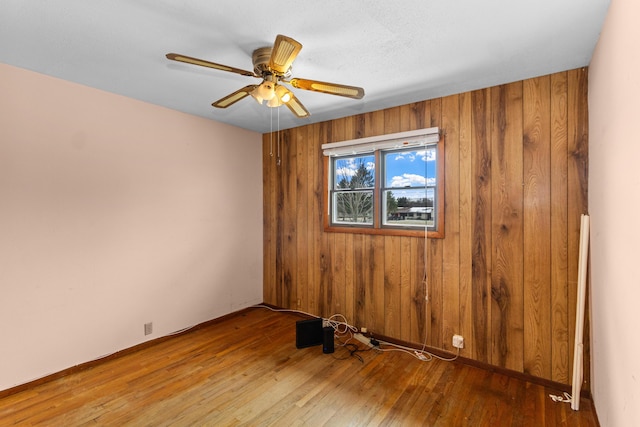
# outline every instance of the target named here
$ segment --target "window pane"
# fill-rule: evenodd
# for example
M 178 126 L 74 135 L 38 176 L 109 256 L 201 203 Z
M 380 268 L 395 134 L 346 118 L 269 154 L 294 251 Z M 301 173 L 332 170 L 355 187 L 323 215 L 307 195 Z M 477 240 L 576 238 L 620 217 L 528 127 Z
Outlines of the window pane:
M 385 180 L 384 187 L 389 188 L 402 188 L 436 186 L 436 146 L 432 145 L 425 148 L 393 151 L 384 153 L 385 171 Z
M 373 224 L 373 191 L 346 191 L 344 192 L 337 192 L 333 193 L 333 223 L 340 224 L 348 224 L 369 225 Z
M 386 201 L 383 207 L 384 211 L 383 218 L 383 225 L 391 226 L 414 227 L 434 227 L 435 221 L 434 196 L 435 192 L 433 187 L 425 189 L 411 189 L 387 190 L 383 192 L 383 196 Z
M 333 185 L 334 189 L 349 189 L 374 188 L 375 182 L 375 160 L 374 155 L 365 155 L 363 156 L 355 156 L 335 158 L 333 165 Z

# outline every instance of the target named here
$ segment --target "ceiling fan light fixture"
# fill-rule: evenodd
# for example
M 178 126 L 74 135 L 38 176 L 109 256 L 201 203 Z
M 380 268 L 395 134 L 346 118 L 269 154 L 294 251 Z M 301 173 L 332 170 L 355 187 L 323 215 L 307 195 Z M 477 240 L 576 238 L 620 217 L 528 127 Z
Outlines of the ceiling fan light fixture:
M 276 86 L 276 96 L 278 99 L 286 104 L 287 102 L 291 101 L 292 94 L 290 90 L 285 87 L 281 85 L 277 85 L 279 86 Z
M 291 100 L 292 96 L 292 93 L 285 87 L 279 84 L 276 88 L 276 96 L 281 102 L 282 103 L 287 103 Z
M 263 82 L 252 91 L 251 94 L 257 102 L 261 104 L 265 101 L 271 101 L 276 95 L 275 91 L 276 81 L 276 77 L 270 74 L 265 76 Z
M 276 96 L 275 96 L 270 100 L 268 101 L 266 105 L 271 108 L 273 108 L 281 106 L 283 104 L 281 100 Z
M 256 101 L 257 102 L 262 105 L 264 100 L 264 99 L 260 97 L 260 96 L 256 94 L 257 90 L 257 88 L 250 93 L 250 94 Z
M 267 106 L 272 108 L 281 106 L 289 102 L 292 98 L 292 93 L 285 87 L 281 85 L 276 85 L 273 97 L 267 102 Z
M 256 89 L 258 93 L 258 97 L 259 96 L 263 99 L 268 101 L 275 97 L 275 92 L 273 83 L 265 81 Z

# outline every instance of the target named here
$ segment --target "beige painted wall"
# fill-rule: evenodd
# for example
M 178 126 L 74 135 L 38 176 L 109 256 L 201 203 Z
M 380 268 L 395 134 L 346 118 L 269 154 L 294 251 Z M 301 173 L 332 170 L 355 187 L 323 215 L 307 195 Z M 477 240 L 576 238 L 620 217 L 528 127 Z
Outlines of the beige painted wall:
M 633 0 L 613 0 L 597 47 L 590 66 L 589 78 L 590 144 L 589 209 L 592 223 L 591 240 L 592 374 L 592 392 L 601 426 L 640 426 L 640 323 L 640 275 L 639 270 L 640 248 L 640 140 L 638 126 L 640 115 L 640 31 L 637 26 L 640 15 L 640 3 Z
M 0 391 L 201 322 L 212 319 L 262 301 L 262 205 L 261 138 L 259 134 L 23 70 L 0 64 L 0 355 Z M 154 333 L 145 337 L 143 324 L 153 321 Z

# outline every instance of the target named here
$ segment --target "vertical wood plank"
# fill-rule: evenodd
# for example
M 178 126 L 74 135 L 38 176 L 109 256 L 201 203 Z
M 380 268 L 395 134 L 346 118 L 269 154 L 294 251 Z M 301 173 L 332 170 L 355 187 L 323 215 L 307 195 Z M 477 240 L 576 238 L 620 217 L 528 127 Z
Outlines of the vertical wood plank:
M 442 98 L 435 98 L 430 101 L 430 106 L 429 111 L 430 115 L 427 119 L 428 119 L 428 127 L 432 127 L 441 126 L 442 120 L 442 102 L 443 102 Z
M 491 310 L 489 297 L 491 290 L 491 213 L 492 209 L 491 188 L 492 175 L 491 164 L 491 146 L 490 141 L 491 133 L 491 115 L 490 111 L 491 99 L 491 91 L 487 89 L 472 92 L 471 96 L 472 108 L 472 121 L 471 150 L 473 162 L 473 190 L 471 206 L 473 210 L 472 225 L 472 305 L 474 352 L 474 359 L 483 362 L 492 363 L 490 351 L 491 345 Z
M 431 279 L 428 284 L 430 293 L 429 304 L 427 305 L 428 313 L 428 319 L 430 331 L 430 344 L 441 348 L 443 347 L 443 300 L 444 296 L 443 285 L 443 239 L 429 239 L 429 257 L 428 261 L 429 271 L 428 277 Z M 430 106 L 429 110 L 430 116 L 428 119 L 429 127 L 441 127 L 442 123 L 442 98 L 437 98 L 430 101 Z
M 459 95 L 453 95 L 442 99 L 442 127 L 444 131 L 445 155 L 443 166 L 445 170 L 445 217 L 446 237 L 443 241 L 443 261 L 442 265 L 443 271 L 443 317 L 442 321 L 443 329 L 443 348 L 453 351 L 452 338 L 454 334 L 461 334 L 460 319 L 460 204 L 459 159 L 460 155 L 459 146 L 460 141 L 459 130 Z
M 332 244 L 330 240 L 332 234 L 323 232 L 323 224 L 322 210 L 326 208 L 323 203 L 324 199 L 322 197 L 319 201 L 319 226 L 317 230 L 316 244 L 319 249 L 318 255 L 318 285 L 317 289 L 318 301 L 318 310 L 316 314 L 327 316 L 331 315 L 330 304 L 328 300 L 331 296 L 330 277 L 331 272 L 330 257 L 330 252 Z M 331 128 L 330 123 L 324 122 L 317 125 L 318 139 L 318 144 L 320 145 L 331 140 Z M 325 163 L 323 159 L 318 159 L 318 170 L 323 170 L 323 175 Z M 322 193 L 322 186 L 318 186 L 317 190 L 320 198 Z
M 426 261 L 426 239 L 422 238 L 411 238 L 411 257 L 415 261 L 411 274 L 411 292 L 412 296 L 411 315 L 411 342 L 423 343 L 425 339 L 428 325 L 427 320 L 426 282 L 427 278 Z
M 276 272 L 275 265 L 274 237 L 275 231 L 275 218 L 278 216 L 274 209 L 275 201 L 275 187 L 274 176 L 272 173 L 272 159 L 269 153 L 269 147 L 268 143 L 270 135 L 263 135 L 262 142 L 263 192 L 263 237 L 264 241 L 263 246 L 263 301 L 271 304 L 275 304 L 275 276 Z
M 381 111 L 376 111 L 365 114 L 365 118 L 364 137 L 376 136 L 384 134 L 385 114 L 383 110 L 379 110 Z
M 310 216 L 308 207 L 307 188 L 308 153 L 309 145 L 307 139 L 307 128 L 303 127 L 297 129 L 295 133 L 296 139 L 296 197 L 297 203 L 295 215 L 296 225 L 293 231 L 295 240 L 297 260 L 293 286 L 295 289 L 295 299 L 293 301 L 295 309 L 307 311 L 307 307 L 303 307 L 303 301 L 306 305 L 308 298 L 309 279 L 308 260 L 309 256 L 307 235 L 305 233 Z
M 346 245 L 346 235 L 343 233 L 335 233 L 330 240 L 333 245 L 330 252 L 331 265 L 330 284 L 329 284 L 331 293 L 327 300 L 327 305 L 330 311 L 325 313 L 328 315 L 339 314 L 344 314 L 346 296 L 345 289 L 345 282 L 346 278 L 345 267 Z
M 281 160 L 284 155 L 281 151 L 281 141 L 275 137 L 272 132 L 272 140 L 277 140 L 274 142 L 276 154 L 276 165 L 273 172 L 276 177 L 276 208 L 278 213 L 277 218 L 275 234 L 276 238 L 276 259 L 275 264 L 277 273 L 275 291 L 275 305 L 282 307 L 288 307 L 284 298 L 284 277 L 286 273 L 285 256 L 285 217 L 284 213 L 285 205 L 285 194 L 286 188 L 281 166 Z
M 307 247 L 309 252 L 308 260 L 309 282 L 309 288 L 307 294 L 308 301 L 302 304 L 306 311 L 311 313 L 318 314 L 320 313 L 319 301 L 320 297 L 320 247 L 322 228 L 322 212 L 323 208 L 322 187 L 322 180 L 324 176 L 323 159 L 320 153 L 321 142 L 319 138 L 319 125 L 315 124 L 307 127 L 307 138 L 309 147 L 308 154 L 308 164 L 307 178 L 308 186 L 307 195 L 309 210 L 309 216 L 308 227 L 306 232 L 309 243 Z
M 400 106 L 400 127 L 398 131 L 401 132 L 425 128 L 424 123 L 425 115 L 424 111 L 425 107 L 425 100 L 420 102 L 412 103 Z
M 524 316 L 523 311 L 523 212 L 522 115 L 522 81 L 492 88 L 492 202 L 492 251 L 493 255 L 491 287 L 492 307 L 491 317 L 492 361 L 496 365 L 519 371 L 523 369 Z
M 379 333 L 383 333 L 384 329 L 384 290 L 384 236 L 366 236 L 365 241 L 365 259 L 366 267 L 364 273 L 366 316 L 365 327 L 374 332 Z
M 411 332 L 412 342 L 424 343 L 427 338 L 430 331 L 431 306 L 427 300 L 427 292 L 428 274 L 426 265 L 428 246 L 426 238 L 413 238 L 411 242 L 411 247 L 412 259 L 415 259 L 415 267 L 412 271 L 411 288 L 412 301 L 411 310 L 412 327 Z M 410 105 L 413 113 L 410 117 L 410 125 L 416 129 L 421 129 L 430 127 L 431 119 L 431 101 L 423 101 Z
M 427 283 L 429 295 L 428 308 L 431 308 L 427 312 L 427 326 L 429 333 L 427 343 L 433 347 L 443 348 L 443 324 L 442 326 L 443 310 L 442 260 L 443 254 L 443 245 L 441 239 L 428 239 L 427 264 L 428 273 L 427 276 Z
M 400 241 L 400 324 L 400 332 L 399 336 L 401 340 L 411 342 L 411 322 L 412 300 L 412 264 L 413 260 L 411 250 L 411 239 L 401 238 Z
M 354 234 L 345 234 L 343 267 L 344 269 L 344 285 L 343 294 L 344 301 L 342 313 L 349 322 L 353 322 L 355 318 L 355 300 L 354 255 Z
M 400 281 L 401 265 L 401 252 L 400 237 L 394 236 L 385 236 L 384 240 L 384 328 L 385 334 L 393 334 L 389 336 L 401 336 L 401 285 Z
M 294 279 L 296 275 L 297 258 L 296 237 L 297 187 L 296 183 L 297 173 L 297 156 L 296 139 L 297 129 L 290 132 L 284 133 L 279 131 L 280 145 L 280 149 L 283 161 L 281 162 L 280 169 L 283 179 L 284 188 L 283 261 L 283 271 L 282 306 L 294 309 L 297 305 L 297 299 L 296 290 Z
M 463 337 L 467 337 L 465 347 L 460 353 L 465 357 L 469 357 L 474 354 L 475 341 L 473 337 L 473 294 L 472 271 L 472 235 L 473 214 L 472 205 L 472 149 L 471 145 L 472 135 L 471 93 L 464 93 L 459 96 L 459 166 L 458 170 L 459 182 L 459 261 L 459 286 L 460 310 L 459 314 L 460 324 L 460 333 Z
M 550 196 L 551 188 L 550 135 L 551 131 L 550 116 L 550 76 L 526 80 L 523 84 L 523 125 L 524 129 L 523 142 L 524 206 L 523 218 L 524 278 L 524 372 L 542 378 L 551 379 L 551 261 L 550 256 L 551 240 L 550 227 L 551 213 Z
M 568 72 L 568 95 L 569 99 L 568 124 L 568 241 L 569 331 L 571 354 L 569 366 L 573 366 L 573 355 L 577 298 L 577 286 L 580 226 L 581 214 L 588 213 L 587 185 L 588 181 L 588 117 L 586 97 L 587 89 L 587 69 L 576 69 Z M 583 388 L 589 390 L 588 383 L 590 373 L 588 355 L 588 343 L 589 339 L 588 334 L 584 340 L 585 346 L 584 375 Z
M 368 327 L 367 324 L 368 319 L 366 315 L 367 291 L 365 272 L 368 270 L 365 268 L 367 264 L 366 260 L 365 239 L 365 235 L 359 234 L 354 236 L 353 242 L 354 246 L 353 252 L 354 254 L 354 285 L 355 289 L 354 304 L 355 304 L 354 311 L 354 325 L 358 327 Z
M 369 258 L 372 262 L 372 270 L 371 287 L 372 291 L 370 300 L 371 302 L 371 312 L 369 313 L 371 317 L 371 327 L 373 331 L 381 331 L 384 335 L 385 327 L 385 262 L 385 254 L 384 250 L 385 244 L 385 236 L 376 235 L 371 237 L 371 257 Z
M 384 110 L 384 134 L 396 133 L 400 131 L 400 127 L 401 109 L 400 107 L 397 107 Z
M 569 340 L 568 275 L 568 235 L 568 208 L 567 204 L 568 196 L 568 150 L 567 145 L 568 133 L 567 112 L 568 108 L 567 87 L 567 72 L 551 75 L 551 117 L 552 123 L 551 146 L 551 250 L 551 286 L 552 292 L 551 301 L 552 309 L 551 316 L 552 338 L 552 380 L 566 384 L 570 382 L 571 366 L 569 360 Z

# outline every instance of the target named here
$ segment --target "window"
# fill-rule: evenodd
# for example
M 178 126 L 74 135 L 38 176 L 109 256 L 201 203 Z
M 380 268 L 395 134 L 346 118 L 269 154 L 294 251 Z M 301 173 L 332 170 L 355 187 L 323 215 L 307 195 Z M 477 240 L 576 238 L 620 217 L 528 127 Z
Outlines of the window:
M 333 157 L 332 162 L 332 195 L 331 199 L 332 211 L 331 219 L 334 224 L 372 226 L 374 213 L 375 173 L 375 158 L 372 154 L 365 156 L 355 156 Z
M 423 236 L 426 228 L 429 237 L 443 237 L 443 147 L 437 127 L 422 130 L 322 145 L 326 156 L 327 186 L 325 191 L 328 209 L 325 213 L 325 227 L 326 231 L 398 235 Z

